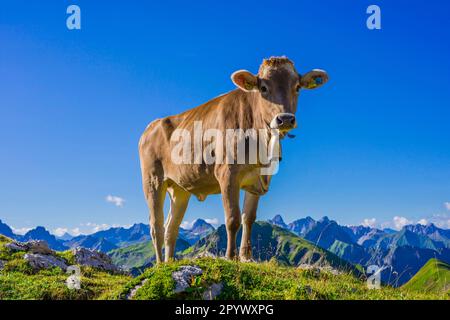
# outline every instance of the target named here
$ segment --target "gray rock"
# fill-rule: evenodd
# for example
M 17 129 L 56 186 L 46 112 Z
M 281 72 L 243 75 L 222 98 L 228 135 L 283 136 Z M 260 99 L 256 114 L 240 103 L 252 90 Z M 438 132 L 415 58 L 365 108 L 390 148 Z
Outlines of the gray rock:
M 219 295 L 220 295 L 223 289 L 223 283 L 214 283 L 208 288 L 206 290 L 203 294 L 203 300 L 213 300 Z
M 136 294 L 139 289 L 145 285 L 145 284 L 148 280 L 148 278 L 147 278 L 142 281 L 141 282 L 141 283 L 136 286 L 126 295 L 125 299 L 130 300 L 132 300 Z
M 75 258 L 76 263 L 85 266 L 90 266 L 96 268 L 102 269 L 108 271 L 118 272 L 121 270 L 113 264 L 111 258 L 105 254 L 101 252 L 93 250 L 80 247 L 76 247 L 78 248 L 73 249 L 72 252 Z
M 298 268 L 303 270 L 307 270 L 311 271 L 311 272 L 314 277 L 318 277 L 322 274 L 320 273 L 326 272 L 330 273 L 334 275 L 340 275 L 341 273 L 339 270 L 335 269 L 334 269 L 330 266 L 324 266 L 322 267 L 314 265 L 306 264 L 300 264 L 298 267 Z
M 193 277 L 196 276 L 201 275 L 203 272 L 201 268 L 197 266 L 181 266 L 178 271 L 176 271 L 172 273 L 172 277 L 174 280 L 176 284 L 175 293 L 179 293 L 184 291 L 189 287 Z
M 39 254 L 49 255 L 53 255 L 55 252 L 49 248 L 47 242 L 43 240 L 31 240 L 33 241 L 23 242 L 18 242 L 16 241 L 6 244 L 5 247 L 14 252 L 22 251 L 34 253 Z
M 309 296 L 310 295 L 314 292 L 313 291 L 312 288 L 308 285 L 305 286 L 305 290 Z
M 28 249 L 29 248 L 25 245 L 21 243 L 17 242 L 12 242 L 4 245 L 6 248 L 13 252 L 23 251 L 27 251 Z
M 212 258 L 216 258 L 219 256 L 213 253 L 208 251 L 203 251 L 205 252 L 201 252 L 193 257 L 194 259 L 205 258 L 205 257 Z
M 54 251 L 50 249 L 47 242 L 43 240 L 31 240 L 33 241 L 26 242 L 26 244 L 28 247 L 28 251 L 34 253 L 49 255 L 54 255 L 55 253 Z
M 30 265 L 34 270 L 49 269 L 49 268 L 58 267 L 65 271 L 68 267 L 64 260 L 60 258 L 56 257 L 52 255 L 45 255 L 37 253 L 38 254 L 32 253 L 29 253 L 25 254 L 24 258 Z
M 0 271 L 3 270 L 5 263 L 5 261 L 1 260 L 0 261 Z

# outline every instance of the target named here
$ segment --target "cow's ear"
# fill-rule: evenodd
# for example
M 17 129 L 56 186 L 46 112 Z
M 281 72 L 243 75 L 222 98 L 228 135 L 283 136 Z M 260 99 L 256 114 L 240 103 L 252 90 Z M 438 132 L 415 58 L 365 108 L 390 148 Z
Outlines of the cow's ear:
M 310 89 L 314 89 L 319 87 L 325 84 L 328 80 L 328 74 L 323 70 L 317 69 L 315 69 L 305 74 L 301 77 L 301 87 L 303 88 Z
M 235 85 L 244 91 L 248 92 L 253 91 L 257 91 L 258 89 L 258 81 L 257 77 L 248 71 L 244 70 L 241 70 L 234 72 L 231 77 L 232 80 Z

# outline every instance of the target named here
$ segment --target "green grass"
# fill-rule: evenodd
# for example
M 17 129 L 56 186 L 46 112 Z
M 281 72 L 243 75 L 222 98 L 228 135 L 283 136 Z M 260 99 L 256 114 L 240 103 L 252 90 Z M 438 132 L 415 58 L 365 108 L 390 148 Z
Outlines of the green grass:
M 48 299 L 58 300 L 63 299 L 101 299 L 118 297 L 125 284 L 129 282 L 132 278 L 125 275 L 113 274 L 88 267 L 81 267 L 81 290 L 68 289 L 65 281 L 69 275 L 65 274 L 61 269 L 57 268 L 35 272 L 23 258 L 24 252 L 11 253 L 4 245 L 12 240 L 0 235 L 0 260 L 5 262 L 4 268 L 0 273 L 0 300 L 4 300 L 31 299 L 35 300 Z M 65 260 L 69 266 L 74 264 L 74 258 L 70 251 L 67 251 L 56 254 Z
M 450 265 L 446 263 L 436 259 L 430 259 L 418 272 L 415 276 L 408 281 L 402 288 L 405 290 L 412 292 L 422 292 L 436 294 L 441 295 L 445 297 L 450 298 Z
M 401 288 L 383 287 L 378 290 L 369 290 L 364 280 L 357 277 L 350 271 L 335 275 L 326 271 L 317 272 L 313 269 L 307 270 L 285 265 L 283 261 L 272 260 L 268 262 L 255 263 L 243 263 L 216 258 L 187 259 L 158 265 L 147 269 L 143 274 L 135 278 L 126 275 L 114 274 L 82 266 L 81 290 L 69 290 L 65 283 L 68 275 L 58 268 L 36 272 L 31 269 L 23 258 L 23 253 L 12 253 L 3 246 L 11 239 L 0 236 L 0 260 L 5 261 L 5 267 L 0 273 L 0 299 L 124 299 L 130 291 L 145 280 L 144 284 L 137 292 L 133 299 L 201 299 L 205 290 L 213 283 L 222 283 L 224 287 L 219 299 L 236 299 L 240 300 L 257 299 L 299 299 L 303 300 L 340 299 L 376 300 L 383 299 L 448 299 L 448 266 L 438 261 L 431 261 L 420 271 L 416 280 L 412 279 L 406 286 Z M 175 285 L 171 274 L 183 265 L 197 265 L 202 268 L 203 274 L 192 279 L 191 286 L 186 292 L 174 294 Z M 295 245 L 290 247 L 284 244 L 283 235 L 279 235 L 278 249 L 281 256 L 285 256 L 287 261 L 298 255 Z M 72 264 L 74 259 L 70 251 L 56 254 L 68 263 Z M 447 288 L 447 294 L 442 293 L 442 288 Z
M 336 275 L 323 271 L 318 273 L 313 270 L 307 270 L 279 265 L 275 261 L 259 263 L 241 263 L 222 259 L 203 258 L 195 260 L 185 260 L 162 264 L 148 269 L 140 276 L 134 279 L 124 286 L 121 296 L 125 297 L 132 289 L 146 278 L 147 281 L 137 292 L 133 299 L 201 299 L 204 291 L 213 283 L 223 283 L 224 289 L 218 299 L 229 299 L 246 300 L 250 299 L 291 300 L 318 300 L 329 299 L 333 300 L 346 299 L 378 300 L 383 299 L 393 300 L 416 299 L 441 299 L 446 298 L 441 295 L 430 293 L 413 292 L 401 289 L 389 287 L 383 287 L 378 290 L 371 290 L 367 288 L 365 281 L 359 279 L 349 273 Z M 203 274 L 192 279 L 191 288 L 186 292 L 177 294 L 173 291 L 175 284 L 171 276 L 172 272 L 177 270 L 182 265 L 197 265 L 203 270 Z
M 49 299 L 53 300 L 72 299 L 76 300 L 81 299 L 101 299 L 118 297 L 121 290 L 121 286 L 125 285 L 131 278 L 123 275 L 114 275 L 104 272 L 82 268 L 81 289 L 79 290 L 68 289 L 65 283 L 68 276 L 58 268 L 42 271 L 35 274 L 26 274 L 19 272 L 9 272 L 0 274 L 0 300 L 18 300 L 28 299 L 36 300 Z

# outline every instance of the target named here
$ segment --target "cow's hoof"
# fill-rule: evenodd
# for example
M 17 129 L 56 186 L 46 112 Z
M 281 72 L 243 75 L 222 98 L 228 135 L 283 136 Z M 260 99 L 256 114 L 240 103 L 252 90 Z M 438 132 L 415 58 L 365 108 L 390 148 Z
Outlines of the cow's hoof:
M 239 261 L 239 257 L 237 256 L 229 257 L 231 256 L 224 256 L 223 259 L 230 261 Z
M 244 256 L 240 256 L 239 261 L 240 259 L 240 262 L 246 263 L 255 262 L 255 260 L 251 257 Z

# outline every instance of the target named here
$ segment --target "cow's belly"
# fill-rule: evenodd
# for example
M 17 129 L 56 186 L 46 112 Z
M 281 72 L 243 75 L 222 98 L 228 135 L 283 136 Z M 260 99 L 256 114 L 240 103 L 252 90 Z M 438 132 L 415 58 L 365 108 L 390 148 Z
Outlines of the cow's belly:
M 166 179 L 172 183 L 176 183 L 181 188 L 196 196 L 201 201 L 205 200 L 208 195 L 221 193 L 220 185 L 214 174 L 214 166 L 194 165 L 182 165 L 177 167 L 174 171 L 168 173 Z M 259 167 L 250 170 L 246 169 L 240 181 L 240 188 L 253 194 L 258 195 L 264 195 L 268 191 L 270 179 L 268 176 L 261 176 Z
M 194 195 L 201 201 L 205 200 L 208 195 L 220 193 L 220 186 L 214 175 L 214 166 L 196 165 L 179 165 L 166 175 L 166 179 L 178 185 L 178 186 Z

